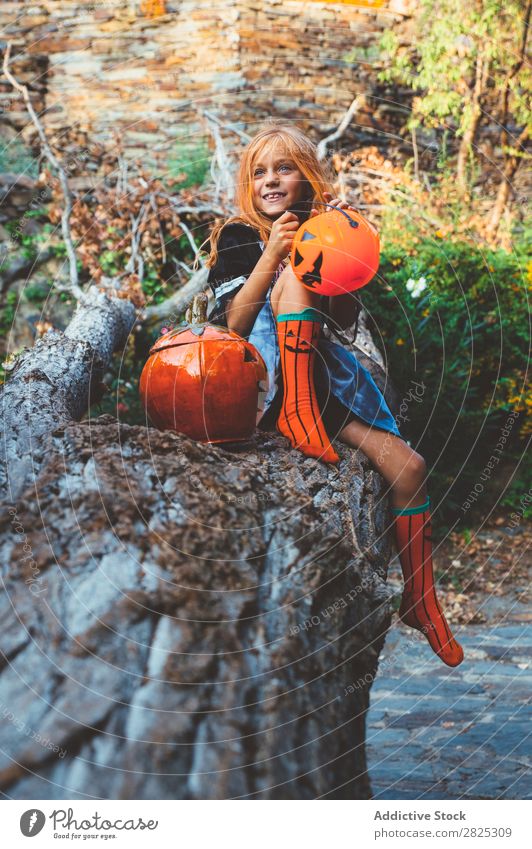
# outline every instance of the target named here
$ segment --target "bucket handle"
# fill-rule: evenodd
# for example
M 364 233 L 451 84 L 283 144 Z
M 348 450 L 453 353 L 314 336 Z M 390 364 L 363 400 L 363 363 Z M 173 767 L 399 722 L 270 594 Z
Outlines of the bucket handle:
M 320 201 L 315 201 L 315 203 L 323 205 L 342 213 L 348 220 L 351 227 L 356 228 L 359 226 L 359 223 L 349 215 L 345 210 L 340 208 L 337 206 Z

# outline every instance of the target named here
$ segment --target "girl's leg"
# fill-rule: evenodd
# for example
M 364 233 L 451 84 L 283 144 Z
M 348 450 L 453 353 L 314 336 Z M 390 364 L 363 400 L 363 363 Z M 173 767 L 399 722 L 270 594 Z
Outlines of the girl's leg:
M 271 303 L 276 321 L 284 388 L 283 402 L 277 423 L 278 430 L 290 441 L 293 446 L 308 455 L 333 463 L 338 462 L 339 458 L 331 443 L 323 424 L 314 386 L 314 362 L 321 332 L 321 317 L 316 308 L 319 304 L 319 297 L 304 287 L 296 277 L 291 267 L 287 267 L 278 278 L 271 293 Z
M 399 437 L 371 426 L 357 419 L 348 423 L 339 433 L 339 440 L 352 447 L 361 449 L 390 486 L 392 495 L 392 508 L 401 509 L 422 505 L 426 502 L 427 492 L 425 483 L 426 473 L 425 460 Z
M 457 666 L 463 659 L 463 650 L 454 638 L 436 596 L 433 573 L 430 505 L 425 483 L 426 467 L 424 460 L 399 437 L 376 429 L 356 419 L 343 428 L 339 435 L 340 440 L 355 448 L 360 448 L 380 472 L 391 488 L 397 548 L 404 578 L 404 588 L 399 615 L 406 624 L 424 633 L 433 651 L 449 666 Z
M 320 305 L 320 296 L 305 287 L 299 280 L 292 269 L 291 265 L 288 265 L 280 275 L 273 287 L 271 295 L 271 304 L 274 315 L 277 319 L 279 313 L 298 312 L 305 310 L 307 308 L 313 308 L 318 309 Z

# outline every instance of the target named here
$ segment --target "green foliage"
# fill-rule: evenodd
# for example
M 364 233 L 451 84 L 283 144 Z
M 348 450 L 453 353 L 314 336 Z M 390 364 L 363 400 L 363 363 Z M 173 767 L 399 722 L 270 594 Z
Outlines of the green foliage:
M 62 241 L 52 244 L 51 246 L 55 257 L 61 259 L 66 259 L 67 255 L 66 244 Z
M 356 45 L 348 52 L 342 56 L 342 61 L 353 65 L 362 64 L 372 65 L 378 62 L 381 55 L 381 51 L 379 46 L 376 42 L 371 42 L 366 45 Z
M 177 146 L 175 155 L 169 159 L 167 164 L 168 170 L 168 176 L 174 180 L 179 179 L 179 190 L 195 186 L 201 186 L 204 182 L 208 170 L 210 165 L 210 154 L 207 142 L 203 140 L 198 144 L 179 142 Z
M 143 291 L 147 296 L 149 304 L 157 304 L 167 299 L 171 295 L 173 290 L 171 285 L 162 279 L 160 274 L 154 266 L 148 266 L 145 272 L 144 278 L 142 282 L 142 287 Z
M 44 225 L 42 231 L 38 232 L 24 233 L 24 222 L 26 218 L 37 218 L 43 216 L 43 210 L 27 210 L 21 218 L 15 221 L 10 221 L 5 223 L 5 229 L 9 232 L 12 237 L 13 244 L 19 245 L 20 254 L 29 260 L 34 260 L 41 249 L 43 243 L 49 241 L 49 230 L 44 229 L 48 227 L 52 230 L 51 225 Z M 54 251 L 57 256 L 65 255 L 66 251 L 62 242 L 50 246 Z
M 444 126 L 449 118 L 457 123 L 457 135 L 463 135 L 472 120 L 471 94 L 479 57 L 487 71 L 484 85 L 488 82 L 496 89 L 503 90 L 509 70 L 514 64 L 519 53 L 522 26 L 515 23 L 524 19 L 524 5 L 522 0 L 511 0 L 501 6 L 500 0 L 483 0 L 479 3 L 464 4 L 458 0 L 421 0 L 421 10 L 415 21 L 415 33 L 412 47 L 404 47 L 393 30 L 386 31 L 381 38 L 380 45 L 386 56 L 385 68 L 379 75 L 380 81 L 398 81 L 410 87 L 417 93 L 408 127 L 412 128 L 424 123 L 427 127 Z M 511 107 L 516 123 L 521 124 L 531 119 L 526 93 L 530 79 L 526 64 L 511 81 Z
M 26 300 L 32 303 L 40 304 L 46 300 L 50 293 L 53 283 L 41 281 L 43 282 L 32 283 L 26 286 L 23 293 Z
M 0 173 L 6 173 L 23 174 L 31 178 L 36 178 L 38 174 L 37 160 L 32 156 L 31 152 L 20 139 L 15 138 L 5 145 L 0 145 Z
M 11 290 L 7 292 L 5 299 L 5 304 L 1 310 L 0 308 L 0 335 L 7 335 L 11 328 L 15 318 L 18 299 L 18 292 Z
M 122 254 L 120 251 L 106 250 L 100 255 L 99 263 L 101 268 L 106 275 L 111 276 L 119 274 L 122 269 Z
M 532 519 L 532 503 L 530 482 L 532 479 L 532 460 L 529 454 L 523 458 L 525 469 L 519 469 L 512 479 L 500 501 L 500 505 L 510 508 L 511 511 L 516 511 L 516 516 L 512 517 L 510 513 L 510 519 L 522 518 L 526 520 Z
M 431 470 L 430 489 L 437 503 L 443 498 L 444 517 L 448 520 L 464 517 L 461 507 L 495 448 L 507 418 L 513 410 L 519 413 L 504 450 L 504 461 L 519 455 L 530 429 L 531 398 L 526 398 L 526 365 L 529 357 L 530 331 L 526 271 L 518 253 L 476 249 L 467 243 L 433 239 L 423 239 L 410 253 L 392 243 L 383 253 L 379 274 L 384 280 L 373 282 L 364 293 L 364 303 L 374 324 L 374 338 L 381 346 L 391 378 L 400 395 L 406 397 L 413 380 L 425 386 L 420 402 L 408 402 L 407 421 L 399 423 L 401 432 L 426 459 Z
M 28 260 L 32 260 L 36 257 L 38 250 L 36 242 L 35 236 L 30 234 L 22 234 L 20 238 L 20 242 L 22 247 L 22 253 Z
M 155 340 L 157 334 L 152 334 L 152 338 L 142 353 L 139 349 L 137 334 L 131 334 L 122 359 L 115 357 L 111 362 L 106 380 L 107 391 L 99 402 L 93 404 L 90 410 L 90 416 L 98 416 L 104 414 L 109 414 L 128 424 L 146 425 L 146 416 L 140 400 L 138 385 L 149 347 Z
M 522 222 L 516 223 L 512 231 L 512 252 L 514 257 L 519 263 L 522 268 L 531 262 L 532 254 L 532 221 L 530 217 Z

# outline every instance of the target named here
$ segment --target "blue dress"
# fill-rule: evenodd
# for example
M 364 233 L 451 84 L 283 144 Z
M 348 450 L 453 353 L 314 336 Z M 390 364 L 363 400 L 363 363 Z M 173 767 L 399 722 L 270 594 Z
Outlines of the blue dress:
M 356 355 L 321 335 L 315 361 L 314 382 L 324 425 L 332 440 L 349 421 L 357 418 L 371 426 L 401 436 L 394 418 L 381 392 L 370 374 L 357 359 Z M 243 286 L 261 256 L 263 245 L 256 230 L 245 224 L 233 223 L 223 227 L 218 244 L 218 260 L 210 270 L 208 281 L 216 300 L 207 318 L 211 323 L 226 326 L 225 310 L 227 303 Z M 284 267 L 282 263 L 273 277 L 263 305 L 247 338 L 257 349 L 264 359 L 268 373 L 268 385 L 263 400 L 263 411 L 259 414 L 258 425 L 262 430 L 274 429 L 283 398 L 282 373 L 275 317 L 272 310 L 270 298 L 273 287 Z

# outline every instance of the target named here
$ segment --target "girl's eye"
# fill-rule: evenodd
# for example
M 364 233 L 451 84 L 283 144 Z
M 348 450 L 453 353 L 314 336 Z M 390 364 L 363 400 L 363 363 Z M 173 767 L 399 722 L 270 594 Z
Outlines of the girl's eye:
M 255 177 L 259 176 L 263 173 L 263 169 L 257 169 L 254 173 Z M 279 170 L 284 169 L 286 169 L 291 170 L 291 166 L 287 165 L 281 165 Z

